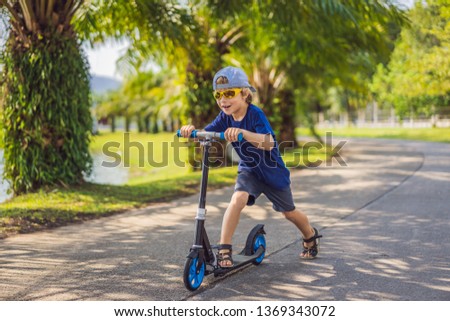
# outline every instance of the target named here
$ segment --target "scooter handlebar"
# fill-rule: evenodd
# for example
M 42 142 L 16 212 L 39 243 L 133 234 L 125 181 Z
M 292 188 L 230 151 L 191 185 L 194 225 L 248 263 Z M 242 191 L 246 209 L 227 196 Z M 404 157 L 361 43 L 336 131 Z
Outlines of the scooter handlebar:
M 223 132 L 211 132 L 203 131 L 193 130 L 190 136 L 192 138 L 201 138 L 208 139 L 217 138 L 221 140 L 225 140 L 225 133 Z M 238 136 L 238 140 L 240 143 L 243 139 L 243 134 L 239 132 Z M 181 132 L 179 129 L 176 134 L 178 137 L 182 137 Z

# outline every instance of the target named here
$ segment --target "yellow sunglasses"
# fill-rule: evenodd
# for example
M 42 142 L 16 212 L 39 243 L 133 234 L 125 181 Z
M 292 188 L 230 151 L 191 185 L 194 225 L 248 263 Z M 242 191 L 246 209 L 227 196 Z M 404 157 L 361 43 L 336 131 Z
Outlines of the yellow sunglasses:
M 222 99 L 220 98 L 223 96 L 226 98 L 232 98 L 234 97 L 242 91 L 242 88 L 235 88 L 233 89 L 229 89 L 222 91 L 215 91 L 214 90 L 213 95 L 216 100 Z

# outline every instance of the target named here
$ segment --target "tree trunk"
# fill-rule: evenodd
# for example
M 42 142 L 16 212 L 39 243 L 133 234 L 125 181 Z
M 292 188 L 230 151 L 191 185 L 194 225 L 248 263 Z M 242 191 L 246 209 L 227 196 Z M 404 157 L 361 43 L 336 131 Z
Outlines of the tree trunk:
M 115 115 L 111 115 L 110 119 L 111 123 L 111 131 L 112 133 L 116 132 L 116 117 Z
M 212 81 L 214 74 L 211 70 L 203 70 L 199 67 L 195 66 L 192 62 L 188 65 L 187 72 L 187 88 L 189 88 L 188 100 L 189 106 L 187 117 L 191 119 L 191 123 L 197 128 L 203 128 L 212 121 L 213 121 L 220 111 L 212 95 Z M 226 142 L 217 142 L 215 148 L 211 149 L 210 157 L 216 160 L 216 164 L 226 164 L 226 159 L 225 150 Z M 188 161 L 194 170 L 200 170 L 201 152 L 200 148 L 191 148 L 188 154 Z M 217 71 L 220 70 L 218 66 Z
M 152 122 L 151 131 L 154 135 L 155 134 L 159 133 L 158 121 L 158 117 L 157 114 L 154 114 L 154 116 L 152 118 L 151 124 Z
M 146 115 L 144 119 L 145 128 L 145 132 L 148 133 L 152 132 L 151 131 L 151 113 L 150 115 Z
M 24 28 L 12 29 L 6 48 L 4 58 L 4 83 L 7 93 L 3 110 L 5 126 L 4 150 L 5 162 L 4 176 L 10 183 L 15 194 L 20 194 L 35 190 L 43 186 L 59 184 L 64 185 L 76 184 L 83 180 L 83 173 L 90 172 L 92 159 L 89 153 L 90 132 L 93 124 L 90 109 L 91 101 L 87 60 L 82 51 L 78 40 L 70 25 L 50 26 L 38 31 Z
M 130 116 L 126 115 L 128 116 L 125 116 L 125 130 L 126 132 L 130 132 L 131 123 L 131 119 Z
M 188 116 L 193 124 L 198 128 L 202 128 L 212 121 L 217 115 L 219 111 L 212 95 L 212 81 L 214 74 L 210 71 L 205 71 L 196 66 L 192 63 L 190 63 L 187 68 L 186 86 L 189 90 L 188 99 L 189 108 L 188 109 Z
M 280 92 L 280 106 L 279 111 L 281 118 L 281 123 L 278 129 L 280 134 L 279 138 L 279 142 L 280 146 L 285 146 L 288 148 L 293 148 L 298 147 L 297 140 L 295 134 L 296 122 L 296 115 L 295 100 L 294 93 L 289 90 L 284 90 Z
M 141 115 L 138 114 L 136 119 L 138 128 L 138 131 L 139 133 L 143 133 L 145 129 L 145 124 L 144 126 L 143 120 L 141 116 Z

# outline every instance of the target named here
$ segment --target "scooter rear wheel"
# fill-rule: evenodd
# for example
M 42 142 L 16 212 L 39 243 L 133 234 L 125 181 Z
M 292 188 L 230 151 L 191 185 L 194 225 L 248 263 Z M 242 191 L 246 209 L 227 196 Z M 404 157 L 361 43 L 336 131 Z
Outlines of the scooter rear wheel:
M 194 291 L 198 289 L 202 283 L 203 279 L 205 275 L 205 265 L 204 261 L 200 268 L 197 267 L 198 261 L 198 257 L 192 258 L 188 257 L 185 263 L 184 270 L 183 278 L 185 286 L 189 291 Z
M 252 254 L 257 252 L 258 249 L 261 245 L 264 249 L 264 252 L 252 262 L 255 265 L 259 265 L 263 260 L 265 256 L 266 244 L 266 242 L 264 234 L 260 233 L 259 233 L 255 235 L 255 236 L 252 243 Z

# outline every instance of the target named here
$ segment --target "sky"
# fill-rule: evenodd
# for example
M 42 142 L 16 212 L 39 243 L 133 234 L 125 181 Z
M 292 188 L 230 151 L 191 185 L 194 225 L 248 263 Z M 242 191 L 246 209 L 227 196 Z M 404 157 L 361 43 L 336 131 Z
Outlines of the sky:
M 124 54 L 127 44 L 121 43 L 123 44 L 108 44 L 97 47 L 94 49 L 85 48 L 88 58 L 90 65 L 91 76 L 92 75 L 106 76 L 120 80 L 124 77 L 116 70 L 116 61 Z M 407 7 L 412 7 L 414 0 L 397 0 L 398 3 Z
M 119 44 L 109 43 L 104 45 L 93 48 L 94 49 L 85 47 L 85 51 L 87 55 L 90 67 L 91 75 L 104 76 L 110 77 L 119 80 L 123 78 L 117 70 L 116 65 L 116 61 L 124 54 L 128 44 Z

